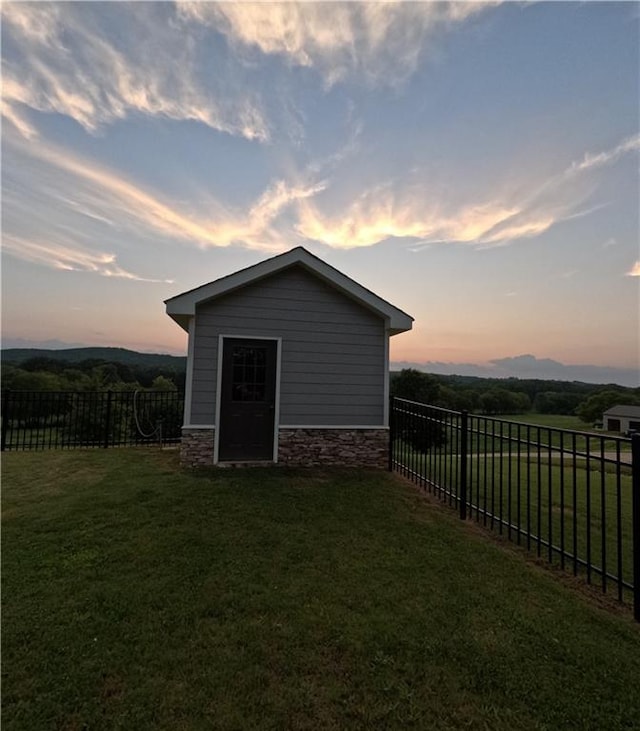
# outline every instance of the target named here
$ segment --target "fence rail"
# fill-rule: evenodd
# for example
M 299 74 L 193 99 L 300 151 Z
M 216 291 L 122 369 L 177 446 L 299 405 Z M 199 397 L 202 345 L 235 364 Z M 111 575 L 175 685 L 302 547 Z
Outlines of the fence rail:
M 103 448 L 180 442 L 183 407 L 183 396 L 176 392 L 145 391 L 107 392 L 35 392 L 5 390 L 2 395 L 1 451 L 88 448 Z
M 633 435 L 631 439 L 527 424 L 459 412 L 396 398 L 391 403 L 391 432 L 389 466 L 429 491 L 457 510 L 462 519 L 472 519 L 565 570 L 585 577 L 588 583 L 598 584 L 604 593 L 614 593 L 620 602 L 633 601 L 635 620 L 640 621 L 640 435 Z

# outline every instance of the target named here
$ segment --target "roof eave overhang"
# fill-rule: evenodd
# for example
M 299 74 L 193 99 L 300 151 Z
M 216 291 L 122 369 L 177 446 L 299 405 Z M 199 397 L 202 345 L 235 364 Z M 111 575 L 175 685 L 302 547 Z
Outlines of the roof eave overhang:
M 175 313 L 169 312 L 167 307 L 167 313 L 181 328 L 187 332 L 189 332 L 189 323 L 193 315 L 186 314 L 182 313 Z
M 411 324 L 409 327 L 395 328 L 388 328 L 388 332 L 389 336 L 392 336 L 406 332 L 412 329 L 412 328 Z
M 189 318 L 195 316 L 197 306 L 222 296 L 277 273 L 291 266 L 299 265 L 385 320 L 390 336 L 411 330 L 413 321 L 412 317 L 384 300 L 299 246 L 290 251 L 228 276 L 165 300 L 167 314 L 181 327 L 188 331 Z

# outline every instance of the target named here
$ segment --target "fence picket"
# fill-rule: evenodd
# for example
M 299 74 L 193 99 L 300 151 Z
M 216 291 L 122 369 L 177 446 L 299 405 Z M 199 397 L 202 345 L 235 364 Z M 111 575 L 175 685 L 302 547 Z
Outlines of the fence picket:
M 159 432 L 164 445 L 180 442 L 184 396 L 176 392 L 141 391 L 139 399 L 144 416 L 151 426 L 152 437 L 141 436 L 134 418 L 135 406 L 132 401 L 133 392 L 30 392 L 4 390 L 2 394 L 2 451 L 84 448 L 88 447 L 101 448 L 154 444 L 159 442 Z
M 389 465 L 443 501 L 458 508 L 460 519 L 472 517 L 528 550 L 584 577 L 606 593 L 615 592 L 618 601 L 633 601 L 635 619 L 640 622 L 640 433 L 629 438 L 531 425 L 485 416 L 477 416 L 394 397 L 390 409 L 391 427 Z

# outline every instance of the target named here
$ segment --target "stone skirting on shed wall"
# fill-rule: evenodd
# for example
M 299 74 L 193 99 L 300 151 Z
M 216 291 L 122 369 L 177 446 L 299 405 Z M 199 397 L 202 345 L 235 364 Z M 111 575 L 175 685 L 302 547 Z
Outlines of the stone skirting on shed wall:
M 388 463 L 389 429 L 383 428 L 279 428 L 278 464 L 285 466 L 340 466 L 378 468 L 387 469 Z M 213 466 L 215 428 L 183 428 L 180 455 L 181 465 L 185 467 Z
M 188 467 L 213 466 L 214 448 L 214 440 L 215 430 L 211 428 L 197 429 L 183 428 L 180 453 L 180 461 L 182 466 Z
M 279 439 L 278 463 L 283 465 L 310 466 L 338 465 L 343 466 L 378 468 L 386 469 L 388 464 L 389 430 L 384 428 L 374 429 L 343 428 L 339 429 L 325 428 L 279 428 Z

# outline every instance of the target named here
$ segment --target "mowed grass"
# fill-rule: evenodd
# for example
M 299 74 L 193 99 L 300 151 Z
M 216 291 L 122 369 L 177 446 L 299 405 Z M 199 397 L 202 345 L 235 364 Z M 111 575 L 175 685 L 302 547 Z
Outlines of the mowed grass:
M 471 426 L 469 436 L 469 451 L 503 452 L 509 449 L 516 450 L 519 444 L 523 447 L 528 442 L 552 449 L 557 453 L 561 450 L 566 454 L 573 451 L 584 453 L 589 452 L 595 460 L 601 455 L 602 450 L 614 454 L 619 448 L 622 453 L 630 452 L 632 442 L 618 434 L 594 430 L 575 417 L 532 414 L 510 416 L 493 418 L 475 415 L 471 419 Z
M 605 612 L 514 552 L 503 549 L 395 476 L 377 472 L 268 469 L 181 472 L 174 452 L 112 450 L 7 454 L 3 460 L 3 729 L 360 729 L 383 728 L 456 729 L 637 729 L 640 699 L 640 630 L 629 617 Z
M 632 602 L 631 591 L 624 591 L 621 583 L 607 578 L 607 574 L 620 578 L 629 584 L 633 583 L 632 479 L 628 471 L 618 473 L 607 471 L 587 470 L 584 462 L 567 461 L 564 465 L 550 459 L 528 461 L 515 458 L 481 458 L 471 460 L 469 467 L 469 498 L 478 509 L 473 511 L 476 519 L 518 543 L 598 585 L 615 597 Z M 553 546 L 544 545 L 545 540 Z
M 518 422 L 546 427 L 571 430 L 585 432 L 593 432 L 601 435 L 602 431 L 594 431 L 592 425 L 586 423 L 576 416 L 572 415 L 548 414 L 542 414 L 535 412 L 531 412 L 523 414 L 517 414 L 500 416 L 499 418 L 504 420 Z
M 624 463 L 606 463 L 603 470 L 599 460 L 590 460 L 588 470 L 585 458 L 564 454 L 562 461 L 556 452 L 531 450 L 527 459 L 525 446 L 518 451 L 493 453 L 480 450 L 470 453 L 467 460 L 467 494 L 469 516 L 499 534 L 596 585 L 611 596 L 628 603 L 632 602 L 632 592 L 627 586 L 633 585 L 633 536 L 631 467 Z M 448 444 L 425 453 L 417 452 L 404 442 L 398 442 L 393 450 L 398 470 L 451 506 L 460 489 L 460 457 L 449 451 Z

